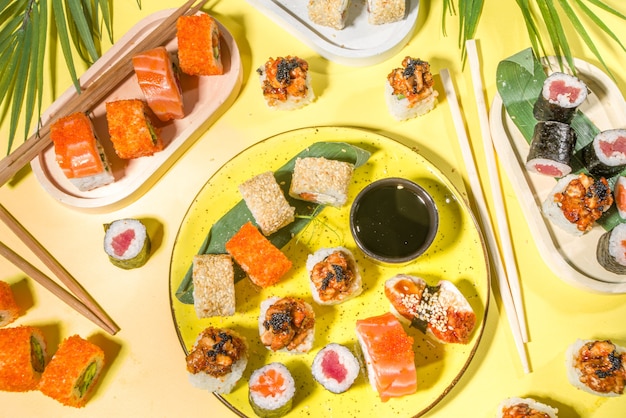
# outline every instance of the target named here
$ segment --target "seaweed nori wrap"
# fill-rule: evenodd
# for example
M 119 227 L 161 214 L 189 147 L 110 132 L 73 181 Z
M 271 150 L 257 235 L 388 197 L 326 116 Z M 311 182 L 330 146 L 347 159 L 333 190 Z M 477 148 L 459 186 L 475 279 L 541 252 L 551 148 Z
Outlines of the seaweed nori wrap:
M 601 132 L 595 136 L 592 142 L 582 149 L 584 165 L 591 174 L 597 177 L 611 177 L 623 171 L 626 166 L 626 129 L 612 129 Z
M 558 72 L 553 72 L 544 82 L 543 87 L 534 106 L 533 113 L 536 119 L 540 121 L 556 121 L 564 123 L 570 123 L 578 107 L 587 98 L 587 85 L 582 81 L 574 76 Z
M 569 125 L 564 123 L 553 121 L 543 121 L 536 124 L 526 164 L 526 168 L 531 171 L 556 177 L 561 177 L 569 174 L 571 171 L 570 161 L 573 156 L 577 137 L 573 128 Z
M 604 233 L 598 241 L 596 252 L 596 257 L 599 264 L 605 269 L 613 273 L 621 275 L 626 274 L 626 264 L 625 249 L 623 243 L 626 239 L 626 224 L 619 224 L 612 230 Z

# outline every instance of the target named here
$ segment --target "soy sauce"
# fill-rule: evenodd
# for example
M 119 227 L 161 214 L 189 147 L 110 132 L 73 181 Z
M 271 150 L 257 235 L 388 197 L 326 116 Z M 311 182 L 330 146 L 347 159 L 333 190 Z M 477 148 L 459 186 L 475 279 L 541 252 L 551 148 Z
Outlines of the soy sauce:
M 431 222 L 430 214 L 423 199 L 411 190 L 398 185 L 390 185 L 372 189 L 363 197 L 354 213 L 354 222 L 361 244 L 372 252 L 385 257 L 402 258 L 415 253 L 427 240 Z

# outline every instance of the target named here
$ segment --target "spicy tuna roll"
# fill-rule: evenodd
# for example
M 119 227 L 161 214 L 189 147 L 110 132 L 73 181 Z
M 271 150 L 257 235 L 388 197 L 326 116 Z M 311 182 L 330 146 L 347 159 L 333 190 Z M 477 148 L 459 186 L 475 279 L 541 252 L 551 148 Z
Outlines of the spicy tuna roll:
M 249 381 L 249 402 L 255 414 L 263 418 L 268 417 L 280 417 L 286 414 L 291 410 L 293 398 L 295 394 L 295 382 L 288 368 L 281 363 L 274 362 L 255 370 L 252 374 Z
M 622 171 L 626 166 L 626 129 L 612 129 L 601 132 L 595 136 L 591 144 L 587 145 L 583 150 L 583 161 L 588 170 L 592 175 L 610 177 Z
M 538 98 L 535 103 L 533 112 L 536 119 L 542 121 L 556 121 L 564 123 L 570 123 L 578 107 L 586 100 L 587 94 L 587 87 L 585 83 L 575 76 L 559 72 L 555 72 L 546 78 Z
M 121 219 L 105 225 L 104 249 L 112 264 L 124 269 L 130 269 L 142 266 L 146 263 L 149 257 L 151 245 L 149 236 L 146 227 L 141 221 L 134 219 Z
M 564 123 L 553 121 L 543 121 L 536 124 L 528 156 L 527 157 L 526 167 L 529 171 L 554 177 L 562 177 L 571 173 L 572 169 L 570 163 L 572 156 L 573 156 L 577 137 L 573 128 L 569 125 Z
M 626 274 L 626 224 L 617 224 L 611 231 L 609 231 L 603 234 L 598 241 L 596 254 L 597 260 L 601 266 L 607 270 L 616 274 Z
M 360 365 L 357 359 L 351 351 L 345 346 L 335 343 L 331 343 L 327 345 L 316 354 L 311 369 L 314 379 L 332 393 L 342 393 L 348 390 L 352 385 L 358 376 L 360 371 Z

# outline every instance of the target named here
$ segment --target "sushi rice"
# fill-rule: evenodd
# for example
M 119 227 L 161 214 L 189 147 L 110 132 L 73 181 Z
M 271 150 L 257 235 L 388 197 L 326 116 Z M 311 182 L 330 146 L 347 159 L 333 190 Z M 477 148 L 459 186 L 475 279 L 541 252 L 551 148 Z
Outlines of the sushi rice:
M 497 411 L 496 418 L 502 418 L 506 416 L 518 416 L 516 415 L 506 415 L 506 412 L 516 407 L 519 409 L 513 409 L 513 411 L 519 411 L 520 414 L 524 411 L 540 413 L 550 418 L 557 418 L 558 409 L 530 398 L 511 397 L 504 400 L 499 404 Z M 530 416 L 532 415 L 519 415 L 522 416 Z
M 124 269 L 130 269 L 142 266 L 146 263 L 149 257 L 151 246 L 150 239 L 145 226 L 141 221 L 134 219 L 126 218 L 128 219 L 121 219 L 105 225 L 104 249 L 112 264 Z
M 254 371 L 249 380 L 249 402 L 256 415 L 263 418 L 280 417 L 289 412 L 292 408 L 292 404 L 295 393 L 295 382 L 288 368 L 281 363 L 275 362 L 264 366 Z
M 571 222 L 565 217 L 561 208 L 554 200 L 554 195 L 563 191 L 571 181 L 577 178 L 578 174 L 570 174 L 559 179 L 554 187 L 542 204 L 542 211 L 545 217 L 555 225 L 572 235 L 577 236 L 581 236 L 585 233 L 578 229 L 577 225 Z
M 311 369 L 314 379 L 330 392 L 338 394 L 347 391 L 353 384 L 360 372 L 360 366 L 359 362 L 352 352 L 345 346 L 335 343 L 330 343 L 320 350 L 316 355 L 312 364 Z

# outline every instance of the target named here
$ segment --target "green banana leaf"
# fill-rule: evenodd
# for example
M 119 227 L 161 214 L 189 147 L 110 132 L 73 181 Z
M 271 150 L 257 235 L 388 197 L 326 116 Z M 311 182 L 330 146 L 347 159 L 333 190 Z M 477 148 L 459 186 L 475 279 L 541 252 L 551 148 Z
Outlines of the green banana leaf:
M 273 173 L 290 205 L 296 208 L 296 217 L 295 221 L 268 237 L 271 243 L 278 248 L 282 248 L 307 225 L 321 210 L 323 206 L 292 198 L 288 193 L 294 166 L 297 158 L 314 157 L 322 157 L 352 163 L 355 167 L 359 167 L 366 163 L 370 156 L 369 152 L 353 145 L 339 142 L 319 142 L 313 144 L 300 152 L 284 165 Z M 254 218 L 243 200 L 241 200 L 212 226 L 197 254 L 221 254 L 226 253 L 225 244 L 245 223 L 249 221 L 255 224 Z M 176 292 L 177 299 L 182 303 L 193 304 L 193 293 L 192 266 L 190 266 L 182 280 Z M 245 277 L 245 273 L 235 264 L 235 282 Z
M 547 77 L 545 68 L 530 48 L 518 53 L 500 62 L 496 72 L 496 83 L 498 92 L 509 116 L 529 144 L 531 143 L 535 126 L 537 122 L 533 114 L 533 107 L 541 91 L 544 82 Z M 596 136 L 601 130 L 578 109 L 571 123 L 577 135 L 577 141 L 573 158 L 571 162 L 573 173 L 583 172 L 589 174 L 583 163 L 582 150 L 591 143 Z M 614 206 L 597 222 L 608 231 L 619 223 L 624 222 L 619 216 Z M 612 190 L 619 175 L 626 175 L 626 169 L 622 173 L 607 179 Z

